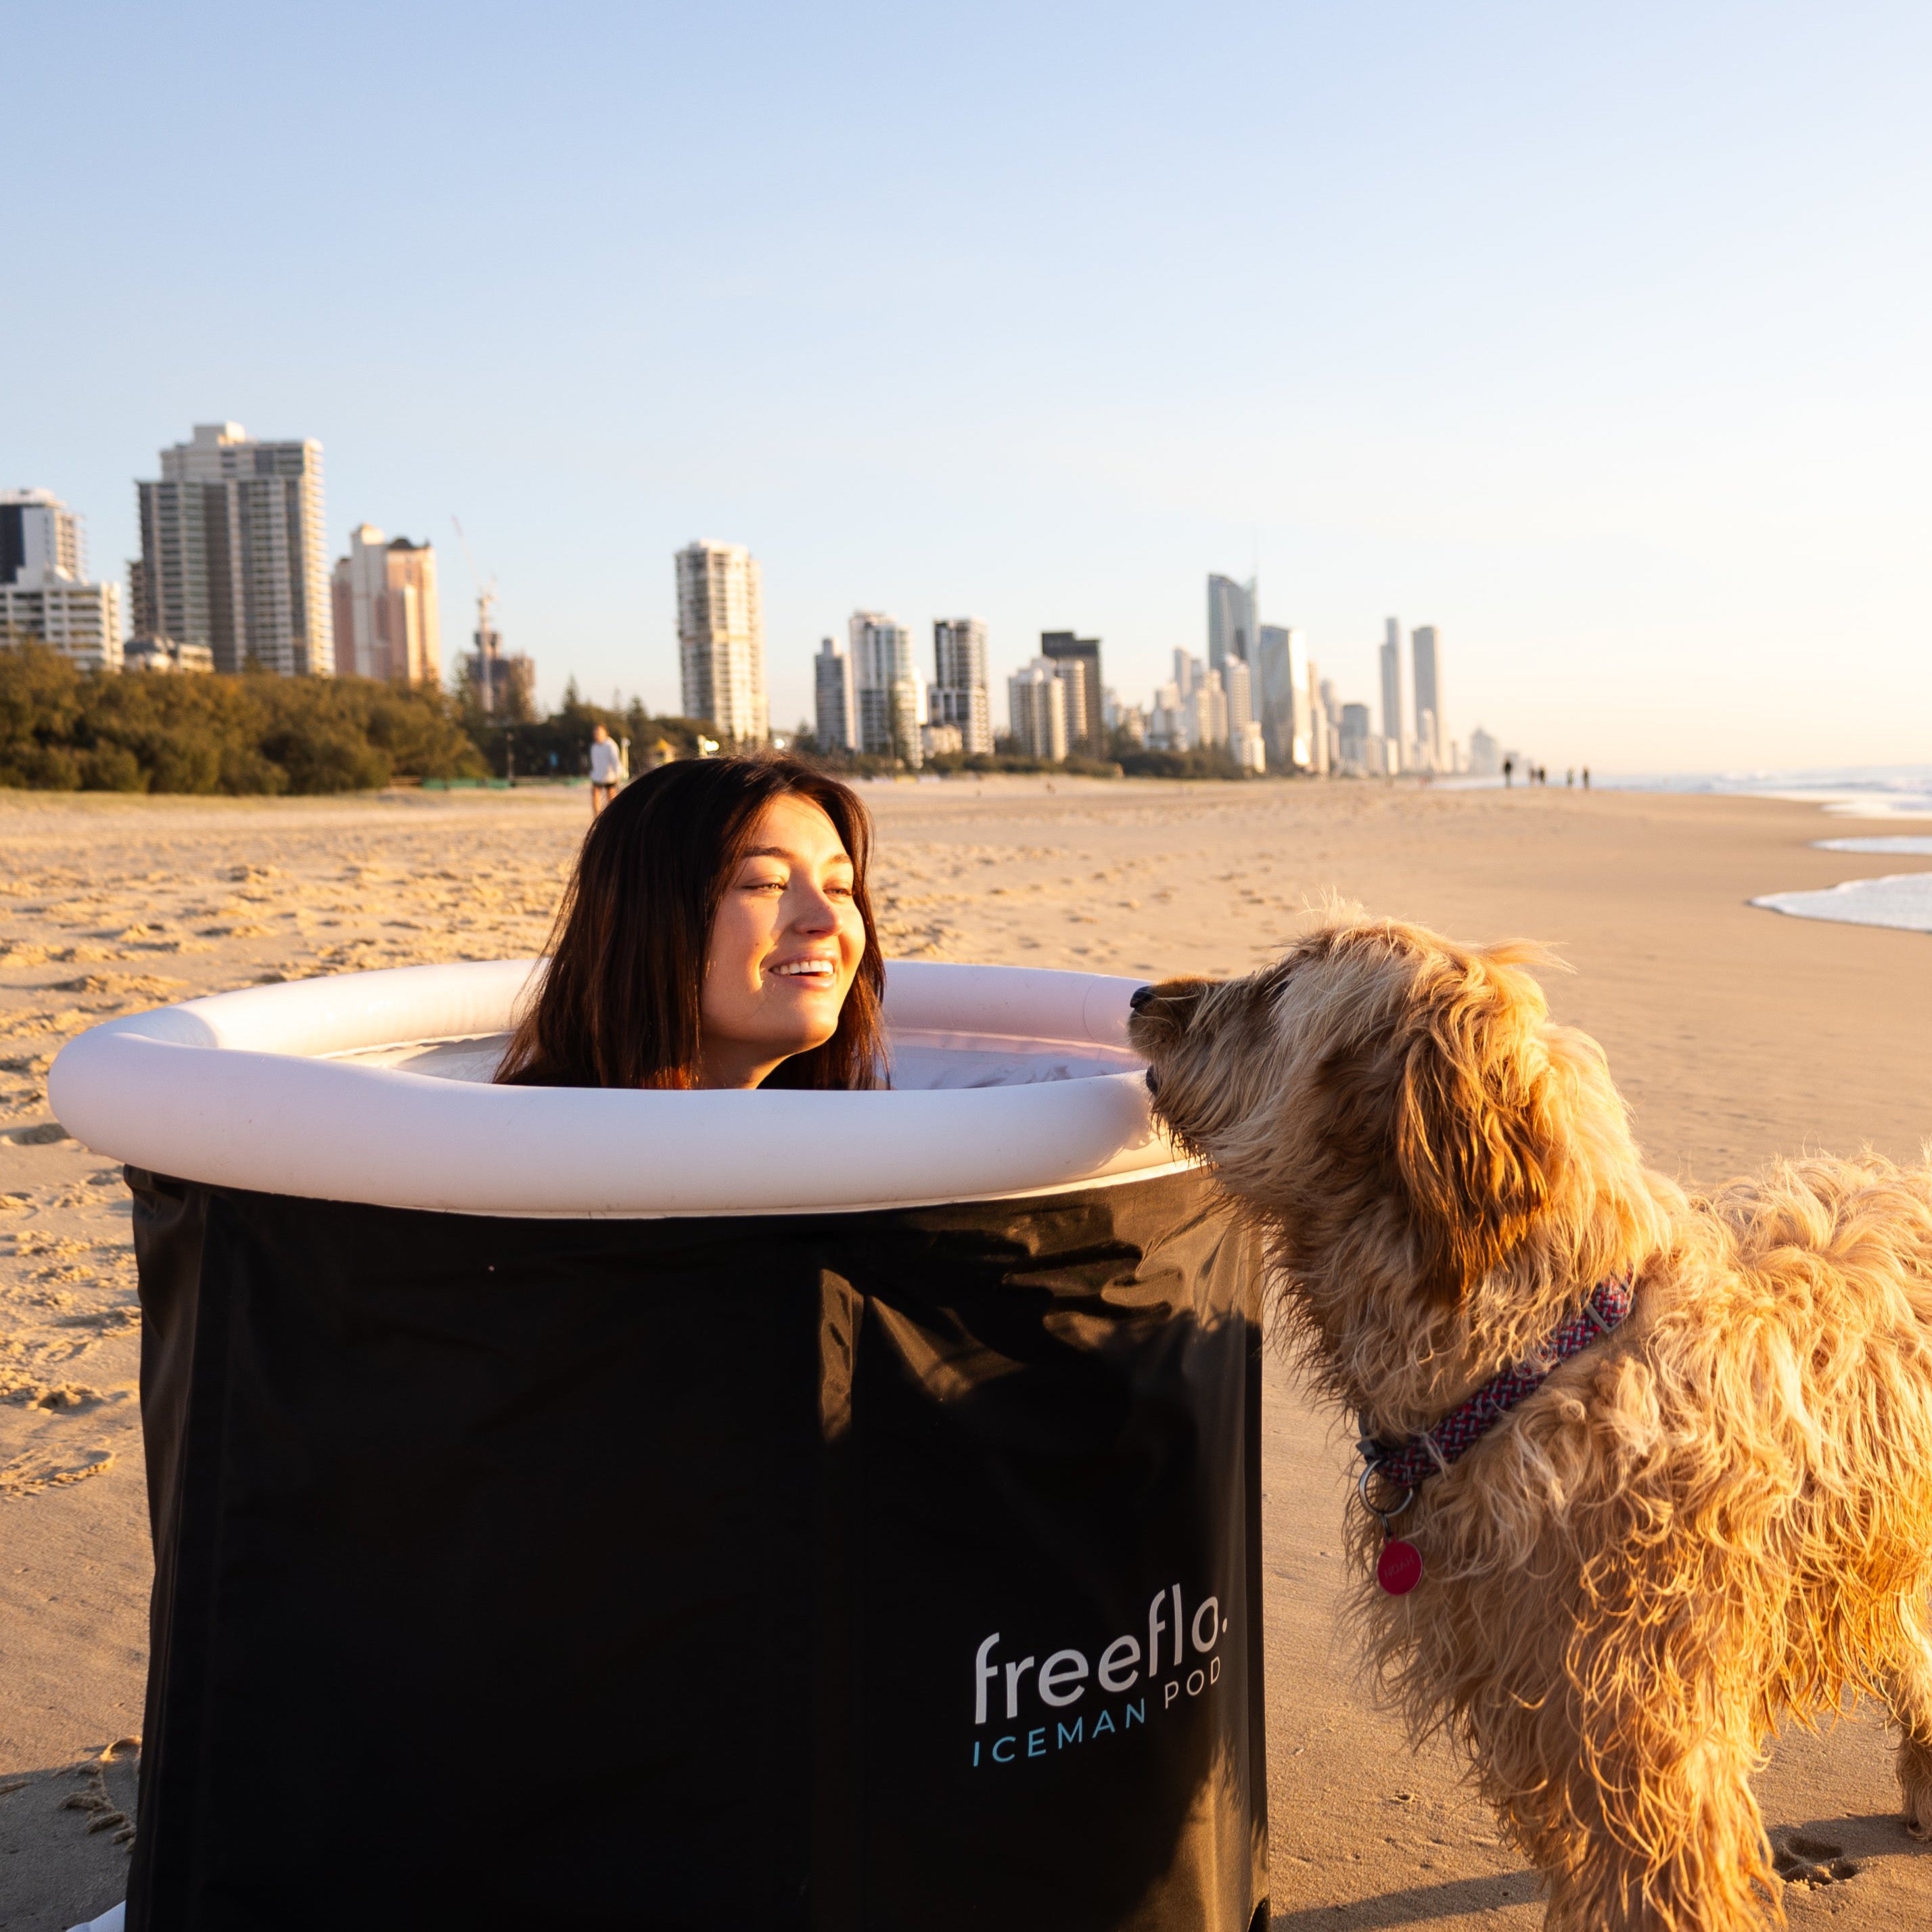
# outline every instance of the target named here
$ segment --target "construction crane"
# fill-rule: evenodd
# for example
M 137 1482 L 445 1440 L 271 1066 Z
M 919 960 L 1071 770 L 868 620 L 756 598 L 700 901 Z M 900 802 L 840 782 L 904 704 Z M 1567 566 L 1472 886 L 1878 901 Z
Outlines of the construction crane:
M 494 612 L 496 601 L 496 582 L 494 574 L 486 580 L 482 577 L 460 520 L 453 513 L 452 520 L 464 551 L 476 591 L 478 617 L 475 640 L 476 649 L 476 682 L 480 708 L 487 717 L 495 710 L 499 678 L 498 662 L 500 640 L 494 623 Z

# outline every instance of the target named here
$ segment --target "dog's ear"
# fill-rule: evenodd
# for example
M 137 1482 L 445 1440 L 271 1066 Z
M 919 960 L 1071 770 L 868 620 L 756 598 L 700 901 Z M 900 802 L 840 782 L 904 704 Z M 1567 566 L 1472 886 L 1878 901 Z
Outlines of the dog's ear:
M 1396 1162 L 1411 1203 L 1426 1293 L 1456 1301 L 1503 1260 L 1550 1200 L 1557 1154 L 1549 1112 L 1549 1061 L 1538 1037 L 1546 1010 L 1534 980 L 1506 960 L 1478 958 L 1442 974 L 1424 996 L 1416 1030 L 1406 1043 L 1394 1138 Z

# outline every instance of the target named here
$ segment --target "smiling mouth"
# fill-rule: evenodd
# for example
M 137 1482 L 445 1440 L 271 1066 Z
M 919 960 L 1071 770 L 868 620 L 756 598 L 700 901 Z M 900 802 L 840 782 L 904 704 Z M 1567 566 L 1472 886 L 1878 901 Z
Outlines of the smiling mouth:
M 836 963 L 830 959 L 805 959 L 786 962 L 770 969 L 773 976 L 809 980 L 824 984 L 832 983 L 836 978 Z

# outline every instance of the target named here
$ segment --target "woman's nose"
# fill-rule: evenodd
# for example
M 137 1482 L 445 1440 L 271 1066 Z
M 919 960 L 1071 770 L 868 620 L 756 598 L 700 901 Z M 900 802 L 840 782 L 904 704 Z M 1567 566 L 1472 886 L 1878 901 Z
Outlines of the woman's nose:
M 838 923 L 838 908 L 826 894 L 813 887 L 807 887 L 800 896 L 790 922 L 801 932 L 816 933 L 835 930 Z

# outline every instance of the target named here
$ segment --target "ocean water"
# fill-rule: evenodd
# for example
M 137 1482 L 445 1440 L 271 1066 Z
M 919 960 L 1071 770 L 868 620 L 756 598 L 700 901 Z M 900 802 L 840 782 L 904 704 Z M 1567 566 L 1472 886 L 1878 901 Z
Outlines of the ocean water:
M 1827 889 L 1772 893 L 1751 899 L 1751 905 L 1798 917 L 1932 932 L 1932 871 L 1849 881 Z M 1870 849 L 1871 842 L 1822 842 L 1831 849 Z M 1932 850 L 1932 841 L 1916 841 L 1916 849 Z
M 1597 782 L 1606 788 L 1756 796 L 1815 804 L 1830 816 L 1877 820 L 1932 819 L 1932 765 L 1917 764 L 1795 771 L 1764 770 L 1630 776 L 1608 775 Z

